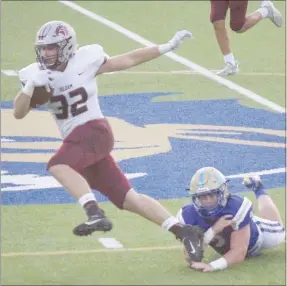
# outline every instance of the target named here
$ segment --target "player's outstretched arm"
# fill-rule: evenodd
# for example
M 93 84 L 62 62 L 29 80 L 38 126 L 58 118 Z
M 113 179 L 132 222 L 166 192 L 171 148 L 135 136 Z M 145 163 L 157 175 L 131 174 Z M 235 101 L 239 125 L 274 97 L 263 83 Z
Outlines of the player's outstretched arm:
M 142 48 L 131 51 L 127 53 L 109 58 L 106 63 L 101 66 L 97 73 L 98 74 L 124 70 L 136 66 L 154 59 L 158 57 L 179 47 L 182 42 L 186 38 L 192 39 L 192 34 L 186 30 L 178 31 L 168 43 L 161 45 Z

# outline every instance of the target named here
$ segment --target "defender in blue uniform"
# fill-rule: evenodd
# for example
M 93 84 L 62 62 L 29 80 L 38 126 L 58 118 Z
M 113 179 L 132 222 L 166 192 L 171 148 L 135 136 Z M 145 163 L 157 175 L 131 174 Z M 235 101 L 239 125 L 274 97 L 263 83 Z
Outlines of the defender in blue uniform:
M 244 180 L 244 185 L 253 190 L 256 196 L 258 204 L 259 217 L 254 215 L 252 202 L 248 198 L 230 194 L 228 190 L 227 181 L 224 175 L 216 169 L 211 167 L 205 167 L 197 171 L 191 180 L 190 187 L 190 192 L 192 196 L 192 203 L 184 206 L 178 213 L 177 217 L 183 223 L 201 227 L 204 231 L 204 242 L 205 246 L 209 245 L 221 255 L 221 258 L 209 263 L 197 262 L 191 261 L 187 258 L 192 268 L 207 272 L 224 269 L 234 264 L 243 262 L 247 256 L 251 256 L 258 255 L 262 249 L 275 247 L 285 241 L 285 230 L 278 209 L 270 197 L 265 191 L 263 185 L 259 176 L 247 176 Z

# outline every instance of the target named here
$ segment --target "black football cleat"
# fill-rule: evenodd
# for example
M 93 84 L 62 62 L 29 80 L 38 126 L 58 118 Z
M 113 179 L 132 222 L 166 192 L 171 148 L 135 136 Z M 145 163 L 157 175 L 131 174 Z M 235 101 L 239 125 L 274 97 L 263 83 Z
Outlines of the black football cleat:
M 182 225 L 179 233 L 178 238 L 183 244 L 189 256 L 190 260 L 196 262 L 200 262 L 203 258 L 203 239 L 204 231 L 200 228 L 196 226 L 186 225 Z
M 105 216 L 103 211 L 102 212 L 100 209 L 98 213 L 94 215 L 89 217 L 87 221 L 77 226 L 73 229 L 73 233 L 78 236 L 85 236 L 90 235 L 94 232 L 97 231 L 101 231 L 106 232 L 111 230 L 113 226 L 110 220 Z

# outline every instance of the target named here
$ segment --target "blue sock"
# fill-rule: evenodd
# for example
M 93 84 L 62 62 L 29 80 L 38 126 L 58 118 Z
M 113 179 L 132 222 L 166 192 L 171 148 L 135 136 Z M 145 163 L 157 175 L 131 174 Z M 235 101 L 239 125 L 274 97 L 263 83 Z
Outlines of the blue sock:
M 259 188 L 258 190 L 254 190 L 255 195 L 258 200 L 259 196 L 264 195 L 269 195 L 265 192 L 264 188 Z

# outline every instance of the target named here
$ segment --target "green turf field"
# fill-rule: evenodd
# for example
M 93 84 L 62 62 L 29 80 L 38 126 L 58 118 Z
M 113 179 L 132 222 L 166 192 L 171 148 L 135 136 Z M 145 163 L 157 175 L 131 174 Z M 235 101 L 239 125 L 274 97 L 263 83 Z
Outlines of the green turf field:
M 123 251 L 107 250 L 103 249 L 97 240 L 97 237 L 110 237 L 111 233 L 104 235 L 95 235 L 85 238 L 74 237 L 70 229 L 84 217 L 79 207 L 74 205 L 3 207 L 2 212 L 2 266 L 2 283 L 12 285 L 24 284 L 29 285 L 101 285 L 114 284 L 182 285 L 283 285 L 285 280 L 285 245 L 272 250 L 266 250 L 262 256 L 250 259 L 241 265 L 220 273 L 201 273 L 193 271 L 186 266 L 180 244 L 174 240 L 173 236 L 141 218 L 126 212 L 119 211 L 109 203 L 103 203 L 103 206 L 115 224 L 112 236 L 117 238 L 127 249 Z M 284 189 L 272 190 L 272 195 L 282 214 L 284 214 L 285 200 Z M 164 201 L 162 202 L 172 213 L 176 213 L 181 206 L 186 203 L 187 199 Z M 218 256 L 212 251 L 207 251 L 206 258 L 211 259 Z M 255 202 L 254 196 L 248 196 Z M 6 258 L 5 253 L 12 255 Z
M 285 245 L 266 251 L 259 257 L 253 258 L 240 265 L 222 272 L 205 274 L 188 269 L 183 258 L 181 245 L 168 233 L 139 217 L 117 209 L 111 203 L 103 202 L 102 206 L 114 223 L 115 227 L 111 233 L 94 235 L 86 238 L 73 237 L 72 228 L 85 218 L 82 209 L 77 204 L 33 205 L 4 205 L 1 210 L 1 284 L 6 285 L 154 285 L 286 285 L 285 272 Z M 209 19 L 209 1 L 138 1 L 76 1 L 80 5 L 156 43 L 164 43 L 170 39 L 177 30 L 188 29 L 194 34 L 195 40 L 183 44 L 176 53 L 204 67 L 212 70 L 222 68 L 222 60 Z M 33 62 L 35 58 L 33 43 L 37 29 L 45 22 L 53 20 L 62 20 L 72 24 L 76 31 L 80 46 L 99 42 L 110 56 L 126 52 L 143 46 L 123 35 L 55 1 L 3 1 L 1 5 L 1 70 L 17 70 Z M 156 60 L 131 69 L 128 73 L 122 73 L 102 76 L 97 79 L 101 95 L 109 95 L 139 92 L 168 92 L 173 91 L 182 93 L 155 97 L 152 102 L 186 102 L 202 100 L 237 99 L 241 105 L 271 112 L 276 112 L 267 107 L 259 104 L 228 88 L 198 74 L 185 73 L 175 74 L 170 71 L 188 71 L 187 67 L 166 57 L 162 57 Z M 228 79 L 253 92 L 281 106 L 285 106 L 285 26 L 278 30 L 267 19 L 245 35 L 231 34 L 233 51 L 240 63 L 240 73 Z M 1 102 L 12 100 L 20 87 L 17 77 L 10 77 L 1 73 Z M 285 186 L 269 191 L 285 220 Z M 105 249 L 98 241 L 98 237 L 114 237 L 124 245 L 124 249 L 116 250 Z M 189 201 L 187 197 L 160 201 L 175 215 L 180 207 Z M 276 5 L 285 17 L 285 2 L 277 1 Z M 250 1 L 249 12 L 258 8 L 260 1 Z M 218 256 L 209 249 L 206 254 L 207 261 Z M 1 120 L 2 127 L 15 123 Z M 253 194 L 247 194 L 250 199 L 257 205 Z

